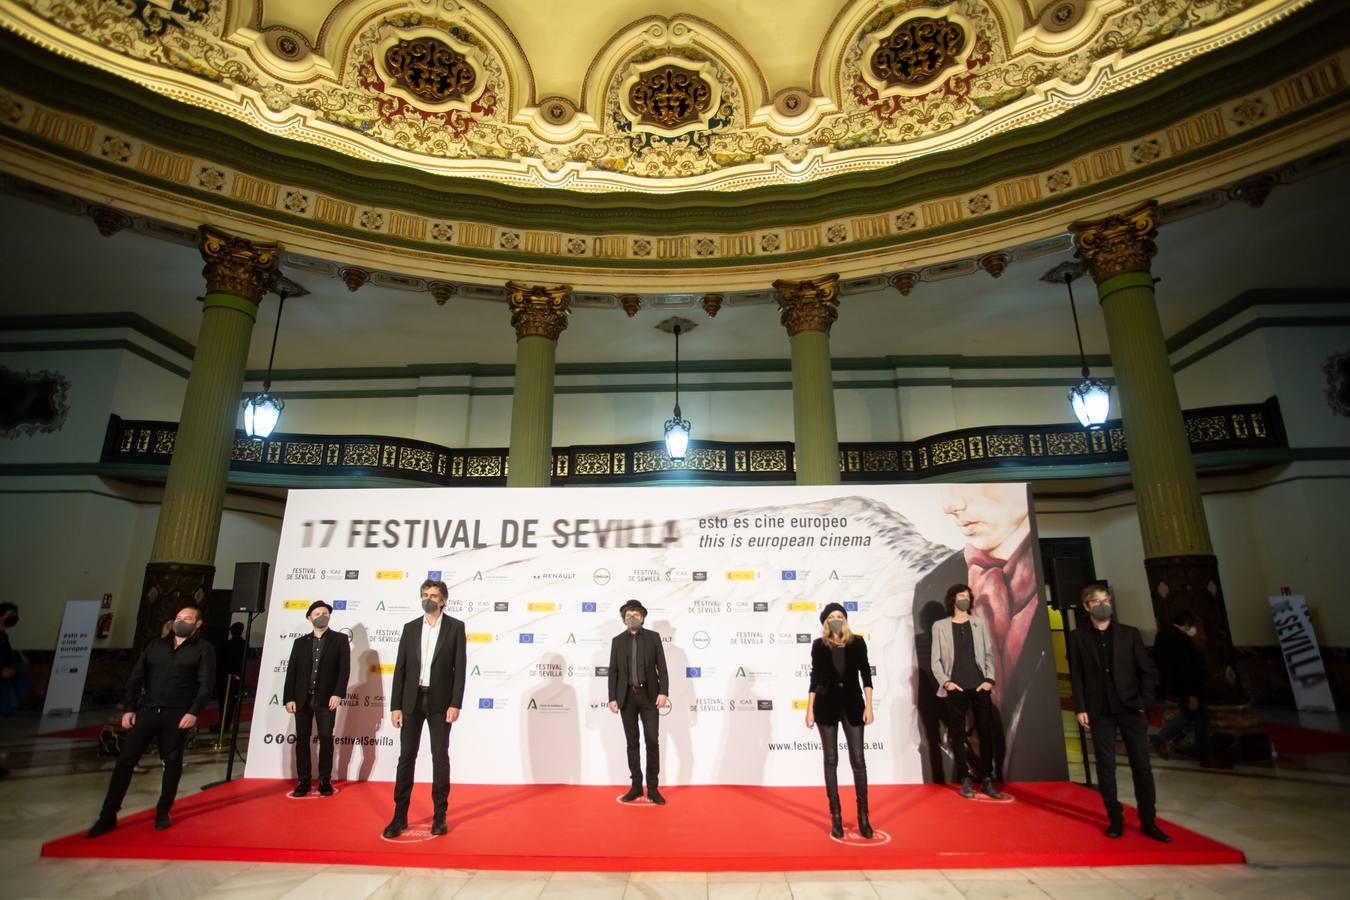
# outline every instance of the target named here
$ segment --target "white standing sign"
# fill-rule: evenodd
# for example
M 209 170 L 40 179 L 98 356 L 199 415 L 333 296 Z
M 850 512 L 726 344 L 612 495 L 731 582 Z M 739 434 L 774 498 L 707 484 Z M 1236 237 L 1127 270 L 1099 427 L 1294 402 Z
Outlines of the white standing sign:
M 95 600 L 70 600 L 66 604 L 45 699 L 43 716 L 75 714 L 80 709 L 99 612 L 100 602 Z
M 1334 711 L 1335 707 L 1328 679 L 1305 597 L 1297 595 L 1269 596 L 1276 631 L 1298 709 L 1302 711 Z

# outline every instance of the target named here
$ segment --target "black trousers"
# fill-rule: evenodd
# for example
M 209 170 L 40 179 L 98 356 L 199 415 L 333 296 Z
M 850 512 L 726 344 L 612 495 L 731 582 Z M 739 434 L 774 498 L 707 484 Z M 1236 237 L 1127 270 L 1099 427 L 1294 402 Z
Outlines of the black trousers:
M 424 722 L 428 731 L 433 769 L 432 794 L 434 813 L 438 818 L 445 815 L 450 791 L 448 743 L 451 725 L 445 721 L 445 713 L 436 714 L 428 710 L 428 691 L 421 687 L 415 708 L 403 710 L 403 723 L 400 737 L 401 745 L 394 792 L 395 818 L 405 823 L 413 788 L 416 763 Z
M 1141 825 L 1152 823 L 1156 815 L 1155 789 L 1148 752 L 1148 723 L 1144 712 L 1132 711 L 1113 716 L 1104 714 L 1090 714 L 1090 724 L 1101 794 L 1108 817 L 1113 823 L 1123 819 L 1123 811 L 1117 797 L 1115 741 L 1118 733 L 1124 745 L 1132 776 L 1137 807 Z
M 298 781 L 311 782 L 311 737 L 313 733 L 313 725 L 317 722 L 319 741 L 318 757 L 319 781 L 327 785 L 331 779 L 333 757 L 336 710 L 330 710 L 325 699 L 310 695 L 301 705 L 297 705 L 295 724 L 296 741 L 295 748 L 296 766 Z
M 114 817 L 120 809 L 135 768 L 153 738 L 157 740 L 163 768 L 161 792 L 157 805 L 157 811 L 168 812 L 174 802 L 182 771 L 186 731 L 177 726 L 187 710 L 183 708 L 156 707 L 137 710 L 135 724 L 122 738 L 119 756 L 112 774 L 101 812 L 101 817 Z
M 966 723 L 968 710 L 973 712 L 979 749 L 976 760 L 975 778 L 981 781 L 992 776 L 992 760 L 993 740 L 991 691 L 979 691 L 972 688 L 961 691 L 949 691 L 945 699 L 947 718 L 948 734 L 954 761 L 954 777 L 961 779 L 970 777 Z
M 838 803 L 839 729 L 842 725 L 844 732 L 857 795 L 860 801 L 866 799 L 867 781 L 863 742 L 864 725 L 853 725 L 844 720 L 838 723 L 829 724 L 817 722 L 822 743 L 825 783 L 832 810 Z
M 659 756 L 659 712 L 653 701 L 644 692 L 630 688 L 620 712 L 627 744 L 627 756 L 632 784 L 642 785 L 643 775 L 639 745 L 639 718 L 641 722 L 642 737 L 645 743 L 647 768 L 646 783 L 651 786 L 657 786 L 659 782 L 660 763 Z

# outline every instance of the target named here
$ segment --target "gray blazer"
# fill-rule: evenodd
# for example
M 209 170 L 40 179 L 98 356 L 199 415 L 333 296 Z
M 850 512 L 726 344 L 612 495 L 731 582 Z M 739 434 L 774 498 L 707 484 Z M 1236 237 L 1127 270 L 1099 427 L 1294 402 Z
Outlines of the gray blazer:
M 955 660 L 953 622 L 950 616 L 934 623 L 932 627 L 932 639 L 930 667 L 938 686 L 937 695 L 942 698 L 948 695 L 944 685 L 950 680 Z M 973 616 L 969 620 L 971 627 L 973 646 L 976 664 L 985 680 L 995 683 L 995 666 L 989 635 L 983 623 Z

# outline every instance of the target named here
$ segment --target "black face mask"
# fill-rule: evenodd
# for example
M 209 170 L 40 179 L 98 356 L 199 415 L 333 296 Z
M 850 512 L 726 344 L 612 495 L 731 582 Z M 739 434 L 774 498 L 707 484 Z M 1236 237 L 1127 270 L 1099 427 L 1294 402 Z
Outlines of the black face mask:
M 430 614 L 437 612 L 441 609 L 441 605 L 440 601 L 432 600 L 423 600 L 421 605 L 425 613 Z
M 14 628 L 19 622 L 19 617 L 17 613 L 12 613 L 5 618 L 4 621 L 6 628 Z

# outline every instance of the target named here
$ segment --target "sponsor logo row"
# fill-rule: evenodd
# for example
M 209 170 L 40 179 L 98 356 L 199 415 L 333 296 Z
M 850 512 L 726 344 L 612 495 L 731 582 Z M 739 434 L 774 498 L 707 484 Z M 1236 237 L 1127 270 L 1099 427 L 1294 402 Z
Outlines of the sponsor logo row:
M 721 571 L 649 568 L 638 568 L 627 572 L 622 580 L 631 583 L 707 582 L 716 579 L 732 582 L 774 580 L 795 582 L 809 580 L 810 570 L 787 569 L 771 570 L 736 568 Z M 392 581 L 399 582 L 413 580 L 418 573 L 402 569 L 374 569 L 370 570 L 314 567 L 293 567 L 285 573 L 283 580 L 289 582 L 336 581 L 357 581 L 364 577 L 377 581 Z M 489 571 L 475 570 L 462 580 L 469 583 L 500 584 L 523 580 L 558 583 L 574 581 L 580 576 L 575 572 L 557 571 L 543 572 L 520 577 Z M 867 580 L 867 575 L 832 570 L 821 580 L 829 582 L 858 582 Z M 425 579 L 450 582 L 456 581 L 460 572 L 443 570 L 426 570 Z M 598 585 L 606 585 L 615 579 L 610 569 L 598 568 L 590 573 L 591 580 Z

